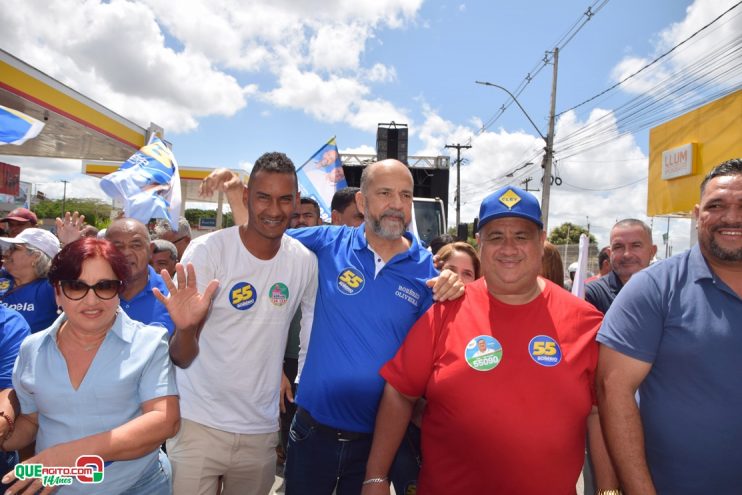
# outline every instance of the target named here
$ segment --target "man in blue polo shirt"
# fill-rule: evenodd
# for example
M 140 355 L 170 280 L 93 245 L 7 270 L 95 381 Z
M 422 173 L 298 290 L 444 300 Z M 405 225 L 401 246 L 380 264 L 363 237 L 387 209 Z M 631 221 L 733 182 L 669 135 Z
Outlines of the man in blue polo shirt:
M 126 257 L 130 264 L 131 275 L 120 297 L 120 305 L 130 318 L 148 324 L 158 324 L 164 326 L 171 335 L 174 330 L 174 325 L 164 305 L 157 300 L 152 291 L 155 286 L 166 296 L 168 291 L 161 276 L 149 265 L 153 249 L 149 233 L 145 225 L 138 221 L 130 218 L 123 218 L 113 221 L 106 231 L 105 238 L 113 243 Z
M 12 435 L 17 415 L 20 411 L 15 397 L 11 400 L 10 394 L 12 385 L 12 373 L 15 361 L 22 342 L 30 333 L 29 325 L 23 317 L 17 312 L 0 305 L 0 477 L 10 471 L 19 460 L 16 452 L 4 452 L 1 447 L 4 441 Z M 0 494 L 5 492 L 6 485 L 0 484 Z
M 362 485 L 378 404 L 385 383 L 378 372 L 382 365 L 393 356 L 414 322 L 429 308 L 433 301 L 461 295 L 461 285 L 439 293 L 437 287 L 431 293 L 429 280 L 438 276 L 430 255 L 407 230 L 411 217 L 413 179 L 406 166 L 397 160 L 384 160 L 364 169 L 357 198 L 358 206 L 367 221 L 359 227 L 329 226 L 292 230 L 287 232 L 317 254 L 319 266 L 319 283 L 312 334 L 305 366 L 301 374 L 296 401 L 299 407 L 290 432 L 286 470 L 286 494 L 302 494 L 359 493 Z
M 742 491 L 742 420 L 742 388 L 738 385 L 742 368 L 739 353 L 742 343 L 740 320 L 742 313 L 742 159 L 734 159 L 721 164 L 711 171 L 701 183 L 701 200 L 692 213 L 697 222 L 698 244 L 686 252 L 654 265 L 634 275 L 616 298 L 607 314 L 597 339 L 602 344 L 597 375 L 598 398 L 604 434 L 610 454 L 618 473 L 624 493 L 735 494 Z M 633 395 L 638 387 L 642 402 L 638 407 Z

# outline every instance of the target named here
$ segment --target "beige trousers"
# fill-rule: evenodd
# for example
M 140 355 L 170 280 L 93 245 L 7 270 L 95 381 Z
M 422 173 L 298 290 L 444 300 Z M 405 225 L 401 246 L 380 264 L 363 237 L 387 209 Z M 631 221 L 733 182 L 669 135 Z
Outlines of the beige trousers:
M 168 456 L 171 462 L 173 471 L 173 495 L 216 495 L 220 475 L 223 483 L 222 495 L 268 495 L 275 480 L 276 464 L 276 455 L 275 448 L 278 443 L 278 432 L 263 434 L 236 434 L 214 429 L 183 418 L 177 435 L 166 442 Z

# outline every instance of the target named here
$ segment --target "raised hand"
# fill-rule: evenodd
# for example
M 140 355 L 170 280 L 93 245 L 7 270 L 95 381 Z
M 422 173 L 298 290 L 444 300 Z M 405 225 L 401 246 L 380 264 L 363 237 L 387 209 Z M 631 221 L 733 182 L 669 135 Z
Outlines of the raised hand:
M 161 274 L 169 292 L 168 296 L 163 295 L 157 288 L 153 288 L 153 292 L 157 298 L 167 309 L 177 329 L 198 328 L 206 316 L 209 310 L 213 296 L 219 285 L 219 281 L 215 279 L 209 282 L 203 294 L 198 292 L 195 270 L 190 262 L 185 268 L 179 262 L 176 266 L 176 273 L 177 287 L 166 270 L 162 270 Z
M 84 225 L 85 216 L 80 214 L 76 210 L 72 215 L 69 211 L 64 214 L 64 220 L 57 217 L 55 221 L 57 236 L 62 244 L 65 245 L 80 239 L 82 236 L 81 232 Z
M 220 168 L 212 171 L 207 177 L 203 179 L 199 187 L 199 195 L 203 197 L 208 197 L 220 190 L 227 193 L 238 188 L 241 194 L 243 183 L 239 176 L 230 170 L 225 168 Z

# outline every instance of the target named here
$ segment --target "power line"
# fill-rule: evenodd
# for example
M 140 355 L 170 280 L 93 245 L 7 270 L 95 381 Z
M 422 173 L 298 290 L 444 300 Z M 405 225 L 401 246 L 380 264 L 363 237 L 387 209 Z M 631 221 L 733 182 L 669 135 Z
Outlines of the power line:
M 740 1 L 721 14 L 713 20 L 673 47 L 672 48 L 638 70 L 615 84 L 592 97 L 572 107 L 557 114 L 558 117 L 567 112 L 578 108 L 616 88 L 655 64 L 684 44 L 712 25 L 740 5 L 742 1 Z

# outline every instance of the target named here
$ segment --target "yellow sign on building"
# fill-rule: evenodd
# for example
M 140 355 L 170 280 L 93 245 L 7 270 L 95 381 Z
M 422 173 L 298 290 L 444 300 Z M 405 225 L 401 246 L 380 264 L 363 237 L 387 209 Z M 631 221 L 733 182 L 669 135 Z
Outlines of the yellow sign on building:
M 649 139 L 649 159 L 647 216 L 654 216 L 680 214 L 690 214 L 700 195 L 699 188 L 704 176 L 715 166 L 729 159 L 742 157 L 742 89 L 720 99 L 707 104 L 650 130 Z

